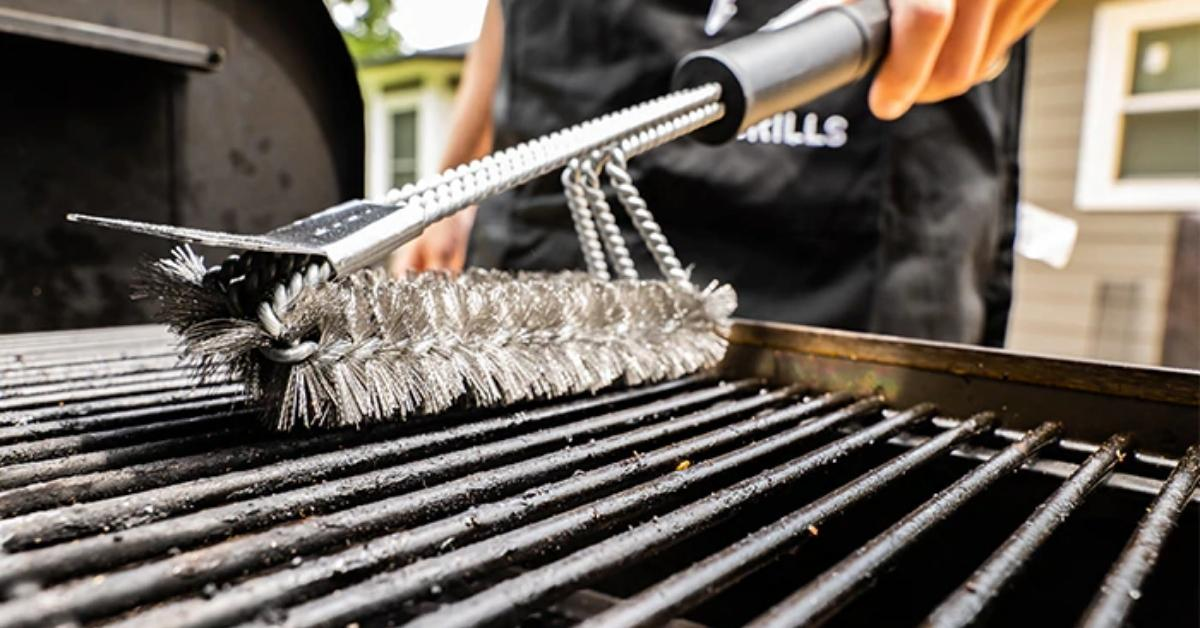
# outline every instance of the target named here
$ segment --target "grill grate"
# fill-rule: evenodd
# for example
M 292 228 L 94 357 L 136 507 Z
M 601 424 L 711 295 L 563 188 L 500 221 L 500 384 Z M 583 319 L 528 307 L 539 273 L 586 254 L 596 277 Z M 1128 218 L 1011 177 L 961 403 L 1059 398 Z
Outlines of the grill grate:
M 1193 446 L 1178 461 L 1133 450 L 1139 434 L 1117 433 L 1097 445 L 1068 439 L 1071 416 L 1021 430 L 1001 429 L 990 412 L 955 420 L 926 403 L 891 408 L 883 397 L 742 378 L 706 376 L 499 411 L 463 410 L 450 415 L 365 429 L 278 435 L 260 429 L 238 383 L 218 374 L 201 383 L 184 376 L 162 331 L 147 327 L 10 336 L 0 343 L 0 627 L 71 623 L 153 627 L 251 624 L 301 626 L 385 625 L 464 626 L 487 624 L 622 626 L 752 623 L 757 626 L 857 623 L 864 617 L 950 627 L 1028 611 L 1021 583 L 1073 576 L 1076 585 L 1044 619 L 1104 627 L 1150 616 L 1156 625 L 1194 625 L 1200 564 L 1186 552 L 1195 550 L 1200 452 Z M 1096 523 L 1112 548 L 1092 575 L 1074 574 L 1076 564 L 1038 560 L 1063 555 L 1060 545 Z M 929 605 L 902 612 L 895 607 L 915 589 Z

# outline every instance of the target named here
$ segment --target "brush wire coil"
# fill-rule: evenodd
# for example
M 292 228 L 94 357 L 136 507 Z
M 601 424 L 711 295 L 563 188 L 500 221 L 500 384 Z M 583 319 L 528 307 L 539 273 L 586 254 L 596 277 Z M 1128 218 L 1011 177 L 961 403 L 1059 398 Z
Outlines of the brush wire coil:
M 234 369 L 267 409 L 267 421 L 276 428 L 353 425 L 439 412 L 460 403 L 488 406 L 594 391 L 617 383 L 634 385 L 683 376 L 715 365 L 723 357 L 737 296 L 729 286 L 714 284 L 703 290 L 660 280 L 601 280 L 582 272 L 520 273 L 473 269 L 456 276 L 434 271 L 395 279 L 373 269 L 306 287 L 279 317 L 284 338 L 315 343 L 316 349 L 301 362 L 279 364 L 259 352 L 279 343 L 258 321 L 232 316 L 225 298 L 205 280 L 208 272 L 202 259 L 185 247 L 145 269 L 139 292 L 160 302 L 160 318 L 180 336 L 183 350 L 201 369 L 227 367 Z

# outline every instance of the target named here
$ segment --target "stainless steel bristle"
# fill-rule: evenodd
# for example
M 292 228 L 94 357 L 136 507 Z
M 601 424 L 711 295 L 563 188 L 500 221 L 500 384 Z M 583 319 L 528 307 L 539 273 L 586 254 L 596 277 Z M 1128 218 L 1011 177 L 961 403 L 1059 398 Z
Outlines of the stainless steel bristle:
M 518 273 L 473 269 L 456 276 L 432 271 L 397 279 L 375 270 L 365 270 L 306 289 L 279 317 L 287 340 L 315 342 L 316 350 L 298 363 L 278 363 L 261 354 L 280 343 L 256 321 L 231 316 L 225 299 L 207 282 L 204 262 L 184 246 L 169 259 L 152 264 L 143 271 L 139 293 L 160 302 L 160 318 L 180 336 L 183 350 L 201 369 L 224 365 L 237 371 L 268 408 L 268 421 L 276 428 L 353 425 L 439 412 L 457 403 L 491 406 L 598 390 L 618 382 L 633 385 L 682 376 L 715 365 L 723 355 L 736 297 L 732 287 L 714 284 L 704 290 L 661 280 L 626 279 L 605 281 L 580 272 Z

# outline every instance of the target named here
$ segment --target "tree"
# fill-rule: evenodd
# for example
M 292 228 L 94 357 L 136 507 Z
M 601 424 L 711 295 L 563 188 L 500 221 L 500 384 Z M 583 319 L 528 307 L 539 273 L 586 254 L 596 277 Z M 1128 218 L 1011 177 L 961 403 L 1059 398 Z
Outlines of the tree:
M 356 62 L 361 63 L 369 60 L 392 56 L 399 52 L 401 41 L 400 35 L 387 20 L 393 11 L 392 0 L 326 0 L 335 23 L 341 31 L 349 49 Z

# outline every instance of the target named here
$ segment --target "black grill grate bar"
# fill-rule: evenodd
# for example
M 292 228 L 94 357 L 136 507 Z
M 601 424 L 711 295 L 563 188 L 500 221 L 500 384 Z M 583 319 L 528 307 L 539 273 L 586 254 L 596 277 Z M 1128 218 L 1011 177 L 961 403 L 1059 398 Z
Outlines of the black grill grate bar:
M 78 454 L 73 456 L 63 457 L 54 465 L 23 469 L 20 473 L 13 468 L 6 468 L 4 476 L 0 476 L 0 489 L 10 489 L 36 482 L 83 473 L 100 471 L 114 465 L 104 465 L 105 458 L 87 454 Z M 110 419 L 117 425 L 154 413 L 156 407 L 160 407 L 162 414 L 168 414 L 178 410 L 182 405 L 169 404 L 162 406 L 140 407 L 132 410 L 95 415 L 81 419 L 68 419 L 35 425 L 60 425 L 63 429 L 94 419 L 103 427 Z M 669 390 L 686 387 L 701 381 L 702 377 L 681 379 L 654 387 L 643 388 L 607 396 L 600 403 L 633 399 L 637 396 L 660 393 Z M 37 449 L 46 449 L 54 447 L 70 447 L 71 443 L 82 449 L 93 449 L 103 445 L 101 436 L 94 433 L 88 435 L 55 441 L 51 439 L 19 446 Z M 126 451 L 112 448 L 114 462 L 119 459 L 122 463 L 141 462 L 155 459 L 144 455 L 130 456 L 138 451 L 135 444 L 133 449 Z M 258 412 L 251 408 L 232 407 L 226 414 L 237 415 L 243 420 L 251 420 L 250 414 Z M 373 427 L 383 432 L 379 436 L 394 435 L 396 429 L 408 430 L 401 424 Z M 167 429 L 180 423 L 180 419 L 172 419 L 145 426 Z M 228 401 L 228 406 L 234 406 L 234 402 L 241 402 L 245 397 L 218 397 L 218 399 L 192 403 Z M 200 430 L 190 438 L 205 439 L 211 436 L 208 431 Z M 187 445 L 186 438 L 172 440 L 175 445 Z M 179 455 L 181 451 L 164 450 L 164 455 Z M 280 436 L 281 441 L 296 438 L 294 436 Z M 12 431 L 19 433 L 22 427 L 13 425 Z M 456 417 L 441 417 L 450 420 Z M 109 438 L 109 444 L 113 444 L 113 439 Z M 21 454 L 28 457 L 33 454 Z M 76 460 L 81 455 L 84 459 Z
M 284 459 L 366 444 L 370 442 L 411 435 L 417 426 L 410 422 L 395 422 L 373 426 L 370 430 L 351 429 L 280 435 L 265 431 L 241 430 L 233 447 L 222 449 L 210 449 L 195 455 L 163 456 L 132 466 L 121 465 L 116 471 L 88 472 L 93 462 L 90 454 L 71 456 L 41 468 L 46 473 L 36 474 L 36 483 L 28 478 L 12 478 L 7 474 L 0 477 L 0 494 L 0 517 L 9 517 L 54 507 L 94 501 L 115 495 L 134 493 L 209 476 L 219 475 Z M 465 418 L 456 415 L 441 415 L 439 421 L 454 421 Z M 247 444 L 246 439 L 269 438 L 263 443 Z M 203 432 L 196 436 L 202 438 L 210 434 Z
M 201 378 L 196 376 L 196 371 L 193 367 L 175 365 L 175 367 L 150 371 L 112 375 L 94 374 L 91 378 L 40 382 L 21 385 L 12 385 L 0 388 L 0 400 L 7 402 L 19 402 L 24 398 L 34 397 L 44 400 L 55 394 L 60 401 L 63 394 L 89 390 L 95 390 L 128 385 L 158 383 L 179 380 L 188 380 L 197 385 L 223 383 L 231 382 L 234 378 L 225 369 L 214 369 Z
M 780 401 L 794 394 L 787 388 L 774 393 L 722 404 L 663 423 L 646 427 L 566 451 L 548 453 L 537 459 L 510 465 L 511 472 L 525 474 L 538 467 L 580 468 L 583 461 L 607 452 L 636 451 L 641 446 L 699 429 L 713 430 L 659 448 L 560 479 L 490 503 L 464 502 L 460 492 L 479 493 L 471 484 L 487 478 L 467 479 L 388 501 L 394 505 L 385 507 L 394 517 L 422 503 L 477 504 L 467 510 L 410 529 L 371 539 L 369 543 L 309 561 L 302 565 L 249 580 L 208 600 L 189 600 L 160 607 L 130 620 L 125 626 L 153 627 L 165 621 L 180 627 L 222 625 L 252 617 L 261 608 L 328 591 L 330 583 L 359 572 L 370 573 L 390 564 L 411 560 L 445 548 L 448 543 L 458 543 L 513 528 L 541 515 L 552 513 L 607 490 L 624 486 L 648 475 L 671 470 L 681 461 L 718 447 L 738 443 L 847 402 L 848 395 L 826 395 L 798 406 L 795 412 L 768 412 L 725 426 L 725 418 Z M 491 472 L 498 477 L 507 472 L 503 468 Z M 346 512 L 333 518 L 346 519 Z
M 18 554 L 0 565 L 0 587 L 27 580 L 57 580 L 91 569 L 109 568 L 176 547 L 183 547 L 295 518 L 298 513 L 310 513 L 395 492 L 415 489 L 425 483 L 438 481 L 460 472 L 473 471 L 540 446 L 593 435 L 609 426 L 637 423 L 662 414 L 669 403 L 677 407 L 711 401 L 747 387 L 743 384 L 726 384 L 529 433 L 525 433 L 450 452 L 443 450 L 452 433 L 454 446 L 468 445 L 496 431 L 495 422 L 512 423 L 509 417 L 482 423 L 493 423 L 491 431 L 464 426 L 370 445 L 356 455 L 350 450 L 337 451 L 269 466 L 270 475 L 258 469 L 142 492 L 137 500 L 115 498 L 76 508 L 45 511 L 0 523 L 0 536 L 8 536 L 7 548 L 23 549 L 108 528 L 133 528 Z M 280 549 L 284 534 L 256 543 L 244 538 L 242 546 L 251 553 Z M 153 524 L 148 522 L 218 501 L 237 494 L 242 500 Z M 421 452 L 433 457 L 380 469 L 375 467 Z M 329 478 L 334 463 L 363 473 L 340 479 Z M 361 521 L 331 527 L 334 533 L 365 530 L 365 524 Z M 493 471 L 474 478 L 479 484 L 500 482 L 502 477 Z M 367 503 L 368 516 L 380 516 L 387 511 L 382 505 Z M 540 412 L 540 422 L 566 414 L 560 405 L 557 412 Z M 313 542 L 320 534 L 299 537 L 296 542 Z M 303 480 L 301 489 L 284 490 Z M 538 421 L 525 421 L 524 427 L 536 427 Z M 265 492 L 272 494 L 254 499 L 246 499 Z M 389 451 L 389 457 L 379 456 L 380 451 Z
M 170 342 L 172 337 L 166 327 L 158 325 L 131 325 L 70 330 L 62 330 L 38 332 L 27 332 L 0 336 L 0 350 L 9 351 L 36 349 L 40 347 L 73 346 L 103 342 L 135 339 L 156 338 L 164 342 Z
M 244 498 L 274 492 L 268 499 L 291 504 L 288 509 L 347 500 L 349 495 L 394 489 L 421 479 L 412 466 L 393 467 L 336 481 L 325 481 L 338 476 L 363 471 L 420 454 L 431 455 L 500 435 L 531 429 L 555 420 L 608 404 L 639 399 L 679 385 L 675 383 L 620 392 L 553 405 L 544 408 L 457 425 L 448 428 L 282 462 L 262 467 L 140 492 L 137 500 L 117 497 L 71 507 L 37 512 L 0 522 L 0 541 L 6 550 L 16 551 L 58 542 L 109 529 L 119 529 L 158 520 L 236 496 Z M 450 473 L 452 462 L 462 467 L 481 464 L 484 459 L 510 455 L 572 435 L 581 436 L 606 427 L 647 419 L 679 407 L 707 402 L 748 387 L 748 382 L 718 385 L 534 433 L 522 433 L 505 440 L 494 440 L 466 450 L 459 449 L 432 460 L 425 460 L 419 470 L 425 475 Z M 294 494 L 279 491 L 316 482 L 325 482 Z M 235 522 L 215 521 L 214 525 L 234 526 L 250 513 L 234 516 Z M 0 583 L 10 582 L 6 576 L 0 574 Z
M 81 373 L 94 372 L 88 370 L 108 371 L 124 369 L 138 369 L 152 363 L 166 363 L 166 367 L 175 366 L 181 357 L 178 349 L 166 347 L 150 347 L 148 348 L 127 348 L 118 353 L 92 354 L 69 356 L 22 356 L 18 359 L 6 361 L 0 360 L 0 376 L 16 375 L 27 382 L 31 380 L 44 381 L 77 378 Z
M 1133 535 L 1106 576 L 1099 592 L 1088 608 L 1080 624 L 1083 628 L 1116 628 L 1123 625 L 1141 595 L 1142 584 L 1154 566 L 1166 542 L 1188 502 L 1191 495 L 1200 483 L 1200 446 L 1193 445 L 1180 459 L 1160 492 L 1138 525 Z
M 579 447 L 508 466 L 508 472 L 498 469 L 483 471 L 452 482 L 321 517 L 310 517 L 294 525 L 280 527 L 121 572 L 106 574 L 101 582 L 85 579 L 56 587 L 9 604 L 0 615 L 0 626 L 29 625 L 38 617 L 63 616 L 91 618 L 191 589 L 198 579 L 228 578 L 248 569 L 260 568 L 288 560 L 293 555 L 375 532 L 383 527 L 402 524 L 419 514 L 443 510 L 448 506 L 464 506 L 491 493 L 519 489 L 545 481 L 552 470 L 568 473 L 586 458 L 586 448 Z M 180 543 L 181 535 L 194 534 L 193 541 L 236 532 L 240 521 L 275 509 L 289 519 L 306 510 L 301 503 L 280 504 L 289 497 L 305 499 L 310 492 L 322 492 L 335 499 L 346 490 L 333 482 L 307 489 L 223 507 L 121 532 L 119 541 L 90 539 L 17 555 L 2 565 L 0 583 L 11 587 L 19 582 L 46 578 L 48 569 L 102 568 L 164 551 Z M 556 432 L 553 443 L 594 434 L 598 425 L 620 421 L 636 424 L 649 415 L 642 409 L 631 409 L 572 422 L 564 426 L 475 447 L 391 469 L 390 485 L 374 477 L 358 480 L 365 486 L 382 489 L 382 494 L 409 490 L 449 475 L 455 466 L 468 469 L 504 446 L 520 448 L 546 432 Z M 727 396 L 710 394 L 692 399 L 692 405 Z M 744 389 L 746 385 L 738 384 L 715 387 L 723 393 Z M 760 403 L 777 401 L 793 391 L 767 396 Z M 678 397 L 652 403 L 680 406 Z M 565 457 L 577 448 L 585 454 Z M 441 508 L 432 493 L 440 494 Z M 547 458 L 558 464 L 546 465 Z
M 1109 473 L 1101 482 L 1105 486 L 1148 495 L 1157 495 L 1165 481 L 1156 478 L 1138 474 L 1134 472 L 1117 472 Z M 1079 464 L 1043 455 L 1028 461 L 1021 469 L 1066 480 L 1079 469 Z M 981 445 L 966 444 L 955 449 L 951 455 L 958 458 L 980 461 L 985 461 L 994 455 L 998 450 L 994 448 Z M 928 440 L 927 436 L 902 433 L 892 438 L 890 442 L 899 446 L 910 447 L 918 446 Z M 1174 468 L 1177 460 L 1156 455 L 1151 456 L 1157 460 L 1149 465 L 1153 467 Z M 1126 467 L 1130 458 L 1140 463 L 1146 463 L 1146 457 L 1137 455 L 1136 450 L 1124 453 Z M 957 424 L 955 420 L 939 420 L 939 427 L 946 429 Z M 1200 492 L 1193 495 L 1193 500 L 1200 504 Z M 1095 453 L 1100 446 L 1092 446 L 1088 453 Z
M 19 361 L 34 356 L 41 356 L 55 354 L 113 354 L 132 347 L 155 346 L 165 348 L 173 345 L 174 340 L 163 327 L 131 327 L 126 329 L 115 328 L 103 333 L 95 333 L 95 330 L 84 330 L 72 332 L 56 332 L 42 336 L 35 336 L 23 334 L 6 336 L 0 340 L 0 364 L 6 360 Z
M 1161 455 L 1134 449 L 1126 453 L 1125 457 L 1131 457 L 1138 462 L 1150 466 L 1169 470 L 1174 468 L 1176 459 Z M 1084 441 L 1068 438 L 1062 438 L 1057 443 L 1057 447 L 1063 450 L 1083 453 L 1090 455 L 1102 447 L 1103 443 L 1098 444 L 1094 442 Z M 992 432 L 996 436 L 1012 442 L 1018 441 L 1025 436 L 1026 432 L 1022 430 L 998 428 Z M 935 425 L 943 429 L 948 429 L 956 423 L 955 419 L 941 418 L 933 420 Z M 1069 473 L 1060 477 L 1067 477 Z
M 215 447 L 230 446 L 244 441 L 244 431 L 232 428 L 123 447 L 79 454 L 61 460 L 51 459 L 9 466 L 0 471 L 0 489 L 6 490 L 64 477 L 102 471 L 117 473 L 126 466 L 154 460 L 162 460 L 209 450 Z
M 59 436 L 30 442 L 21 442 L 0 447 L 0 470 L 9 465 L 51 459 L 68 459 L 70 455 L 103 449 L 115 448 L 124 445 L 151 442 L 184 435 L 201 436 L 214 430 L 227 429 L 251 418 L 253 412 L 244 410 L 205 413 L 195 416 L 78 435 Z
M 432 558 L 416 561 L 396 571 L 386 572 L 332 595 L 314 599 L 288 611 L 289 623 L 304 626 L 342 622 L 393 608 L 434 588 L 471 577 L 532 555 L 578 541 L 588 533 L 613 526 L 650 513 L 713 478 L 740 469 L 767 455 L 790 450 L 803 442 L 857 419 L 877 415 L 882 408 L 880 399 L 861 400 L 844 409 L 806 421 L 768 438 L 695 464 L 683 471 L 664 475 L 564 513 Z M 721 520 L 749 502 L 812 471 L 828 465 L 906 425 L 920 421 L 930 409 L 918 408 L 875 423 L 860 431 L 806 453 L 785 464 L 754 475 L 634 529 L 643 531 L 634 539 L 627 532 L 590 547 L 599 548 L 574 565 L 586 573 L 599 573 L 598 564 L 622 563 L 651 554 L 653 550 L 681 540 Z M 513 611 L 513 592 L 500 585 L 479 595 L 495 592 L 484 601 L 501 600 L 502 613 Z M 477 622 L 480 616 L 469 613 L 454 616 L 453 621 Z M 448 618 L 441 614 L 428 616 L 433 626 Z M 796 413 L 798 406 L 778 411 Z
M 34 352 L 11 352 L 0 356 L 0 369 L 55 368 L 88 365 L 98 365 L 119 361 L 162 357 L 170 355 L 179 356 L 178 350 L 171 345 L 159 342 L 119 342 L 115 341 L 105 346 L 74 346 L 52 351 Z
M 757 383 L 737 382 L 731 392 L 620 422 L 610 415 L 722 387 L 710 377 L 670 383 L 650 394 L 587 407 L 549 419 L 373 458 L 358 450 L 507 417 L 475 412 L 357 430 L 277 435 L 258 428 L 241 385 L 227 378 L 201 386 L 179 360 L 164 329 L 152 327 L 0 338 L 0 626 L 106 621 L 128 628 L 168 625 L 217 626 L 257 619 L 299 626 L 340 624 L 391 611 L 419 616 L 418 625 L 463 625 L 514 619 L 535 610 L 726 520 L 720 503 L 677 520 L 677 513 L 744 484 L 769 464 L 786 468 L 823 450 L 797 447 L 796 430 L 809 430 L 822 444 L 859 435 L 897 417 L 876 398 L 855 402 L 847 392 L 802 399 L 796 386 L 749 394 Z M 1065 479 L 1059 485 L 1022 523 L 971 576 L 927 620 L 928 625 L 962 625 L 979 617 L 1012 581 L 1069 515 L 1092 517 L 1082 505 L 1100 484 L 1157 495 L 1115 562 L 1081 625 L 1111 626 L 1125 622 L 1182 511 L 1200 496 L 1200 454 L 1194 446 L 1180 461 L 1130 449 L 1129 435 L 1116 435 L 1101 445 L 1056 436 L 1013 466 Z M 588 626 L 658 624 L 719 594 L 855 504 L 885 494 L 899 474 L 947 455 L 984 462 L 954 484 L 964 483 L 1015 448 L 993 443 L 1032 438 L 1033 433 L 938 417 L 930 437 L 903 431 L 928 417 L 923 415 L 860 448 L 888 443 L 910 448 L 871 471 L 725 548 L 626 601 L 614 600 Z M 873 576 L 975 496 L 995 496 L 997 477 L 981 477 L 972 492 L 935 505 L 947 488 L 758 620 L 803 596 L 820 624 L 874 583 Z M 350 453 L 350 462 L 298 477 L 276 473 L 281 465 Z M 438 610 L 430 599 L 457 582 L 478 593 Z M 736 495 L 743 506 L 778 488 L 773 484 Z M 741 459 L 716 470 L 706 465 L 736 454 Z M 889 545 L 871 558 L 859 556 L 877 545 Z M 966 442 L 986 430 L 985 446 Z M 166 495 L 181 488 L 187 495 L 176 502 Z
M 62 419 L 21 425 L 0 427 L 0 445 L 5 445 L 67 435 L 109 430 L 130 425 L 156 423 L 165 419 L 184 418 L 209 410 L 218 409 L 234 410 L 243 407 L 244 396 L 229 396 L 166 404 L 151 407 L 105 413 L 77 418 Z
M 0 368 L 0 391 L 12 387 L 51 382 L 64 382 L 138 373 L 159 371 L 179 367 L 180 358 L 176 351 L 159 355 L 141 358 L 115 359 L 76 365 L 29 368 L 23 366 Z
M 1167 456 L 1134 450 L 1133 455 L 1134 459 L 1141 463 L 1167 469 L 1174 469 L 1177 462 L 1176 459 Z
M 372 441 L 407 435 L 412 432 L 411 426 L 402 423 L 380 425 L 370 430 L 345 430 L 331 433 L 285 436 L 259 444 L 244 444 L 244 437 L 232 448 L 209 450 L 198 454 L 156 459 L 132 466 L 121 467 L 117 472 L 103 471 L 60 477 L 0 492 L 0 517 L 10 517 L 35 511 L 93 501 L 117 495 L 128 494 L 259 466 L 289 458 L 313 454 L 341 448 L 357 446 Z M 79 457 L 71 457 L 66 462 L 75 463 Z
M 225 384 L 213 386 L 197 386 L 192 382 L 175 389 L 158 392 L 135 394 L 71 403 L 58 404 L 59 400 L 54 400 L 47 406 L 0 413 L 0 426 L 22 425 L 71 417 L 80 417 L 105 412 L 160 406 L 186 401 L 237 395 L 246 400 L 242 384 Z
M 1131 442 L 1131 435 L 1121 434 L 1111 437 L 1095 450 L 1055 492 L 1042 502 L 1030 517 L 954 592 L 925 621 L 926 626 L 944 628 L 970 625 L 983 613 L 989 603 L 996 598 L 1007 583 L 1020 572 L 1037 550 L 1076 510 L 1126 456 Z
M 991 427 L 995 419 L 989 414 L 982 414 L 963 421 L 856 478 L 816 500 L 745 537 L 736 543 L 706 558 L 584 622 L 579 628 L 648 626 L 659 625 L 709 599 L 780 556 L 801 539 L 818 533 L 819 527 L 859 502 L 874 495 L 905 474 L 952 451 L 955 447 Z
M 232 384 L 235 380 L 229 376 L 198 379 L 193 374 L 185 372 L 174 377 L 164 379 L 114 385 L 100 386 L 0 399 L 0 411 L 11 411 L 18 412 L 22 408 L 32 408 L 49 404 L 57 404 L 111 398 L 124 398 L 125 396 L 176 390 L 191 390 L 203 387 L 215 387 Z
M 1027 433 L 1025 437 L 1002 450 L 986 462 L 972 470 L 950 486 L 944 489 L 845 559 L 750 623 L 755 628 L 819 625 L 835 612 L 873 584 L 875 575 L 902 552 L 911 546 L 934 526 L 950 516 L 961 506 L 997 481 L 1017 469 L 1044 447 L 1055 441 L 1062 431 L 1060 423 L 1047 422 Z

